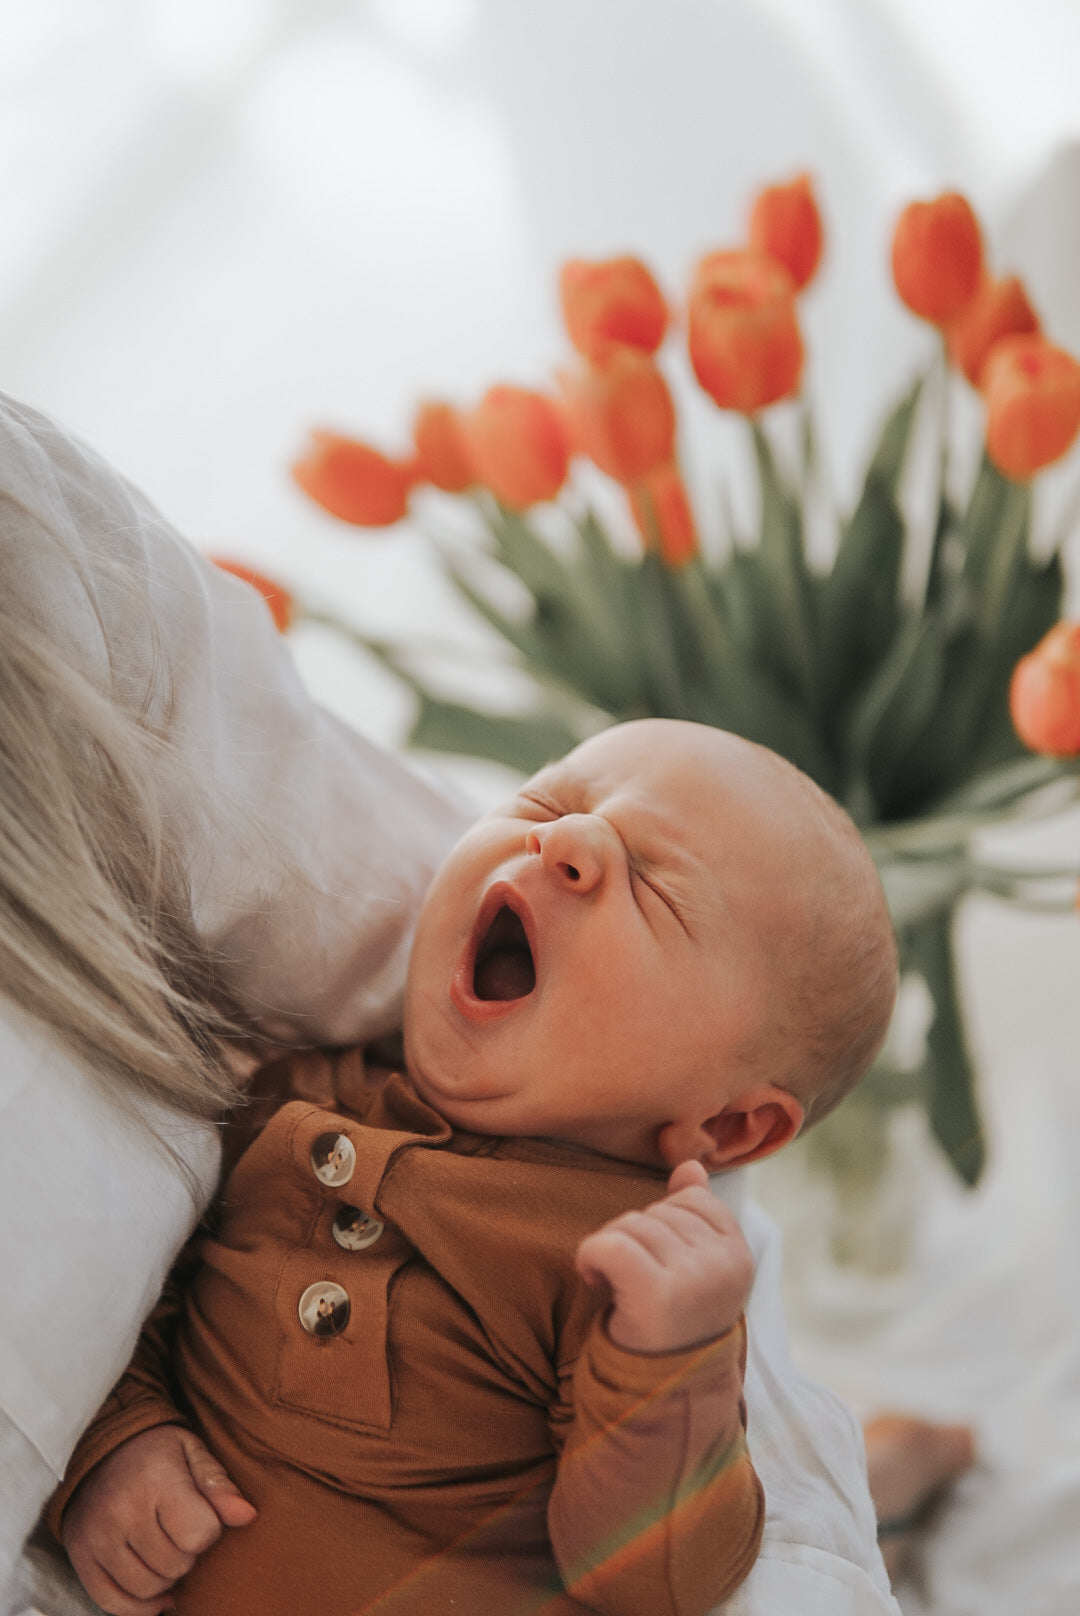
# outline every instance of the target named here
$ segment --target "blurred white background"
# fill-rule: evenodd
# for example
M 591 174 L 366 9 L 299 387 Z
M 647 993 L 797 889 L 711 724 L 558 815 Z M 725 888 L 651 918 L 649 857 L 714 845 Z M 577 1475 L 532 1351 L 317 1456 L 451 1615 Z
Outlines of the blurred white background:
M 197 544 L 258 562 L 316 599 L 331 595 L 370 627 L 407 628 L 437 621 L 446 604 L 414 538 L 358 538 L 303 502 L 285 473 L 310 424 L 325 423 L 401 448 L 418 395 L 473 399 L 495 378 L 540 382 L 563 354 L 553 277 L 562 257 L 634 250 L 647 257 L 676 297 L 702 249 L 740 240 L 754 189 L 807 167 L 815 176 L 829 233 L 828 258 L 804 305 L 815 396 L 840 498 L 848 498 L 882 411 L 929 349 L 930 337 L 897 303 L 887 271 L 890 227 L 902 202 L 952 185 L 966 189 L 985 223 L 995 267 L 1021 269 L 1053 335 L 1080 348 L 1080 187 L 1079 6 L 1068 0 L 756 0 L 275 0 L 0 0 L 0 170 L 5 250 L 0 256 L 0 384 L 82 433 L 144 488 Z M 300 635 L 300 660 L 325 697 L 388 741 L 403 732 L 403 698 L 371 669 L 358 691 L 351 662 Z M 690 474 L 736 456 L 731 424 L 701 406 L 687 421 Z
M 119 465 L 202 548 L 244 558 L 377 632 L 426 632 L 449 608 L 418 533 L 357 536 L 303 501 L 286 474 L 309 426 L 323 423 L 401 449 L 418 396 L 473 400 L 496 378 L 540 384 L 563 354 L 553 277 L 564 256 L 640 252 L 676 296 L 700 251 L 740 240 L 754 190 L 807 168 L 814 174 L 828 232 L 827 259 L 804 304 L 814 396 L 839 498 L 848 499 L 883 412 L 929 352 L 930 337 L 896 302 L 887 270 L 892 219 L 907 199 L 960 187 L 981 214 L 995 270 L 1022 272 L 1052 337 L 1080 351 L 1080 8 L 1075 0 L 7 0 L 4 0 L 0 0 L 0 387 L 56 416 Z M 995 1152 L 979 1194 L 961 1200 L 940 1185 L 918 1285 L 884 1299 L 881 1321 L 795 1334 L 801 1357 L 864 1404 L 887 1401 L 978 1421 L 985 1459 L 927 1548 L 923 1591 L 907 1590 L 906 1609 L 956 1616 L 1074 1616 L 1080 1605 L 1075 1526 L 1080 1517 L 1080 1202 L 1074 1165 L 1080 1141 L 1080 923 L 1024 919 L 981 902 L 963 916 L 964 954 Z M 405 731 L 409 704 L 386 677 L 308 630 L 294 636 L 301 669 L 323 699 L 377 738 L 394 744 Z M 689 472 L 706 502 L 738 449 L 731 425 L 699 408 L 687 420 Z M 454 777 L 480 801 L 500 785 L 499 771 L 461 768 Z M 1044 848 L 1075 857 L 1075 822 Z M 1053 474 L 1039 498 L 1059 502 L 1066 474 Z M 1080 601 L 1075 546 L 1070 591 Z

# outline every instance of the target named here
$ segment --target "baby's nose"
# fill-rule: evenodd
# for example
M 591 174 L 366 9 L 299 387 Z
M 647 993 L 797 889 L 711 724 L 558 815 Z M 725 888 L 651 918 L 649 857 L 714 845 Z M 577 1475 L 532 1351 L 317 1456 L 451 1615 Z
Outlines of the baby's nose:
M 603 880 L 607 869 L 618 850 L 618 840 L 610 825 L 600 817 L 592 814 L 572 814 L 533 828 L 526 837 L 526 851 L 539 855 L 544 870 L 569 890 L 583 895 L 596 889 Z

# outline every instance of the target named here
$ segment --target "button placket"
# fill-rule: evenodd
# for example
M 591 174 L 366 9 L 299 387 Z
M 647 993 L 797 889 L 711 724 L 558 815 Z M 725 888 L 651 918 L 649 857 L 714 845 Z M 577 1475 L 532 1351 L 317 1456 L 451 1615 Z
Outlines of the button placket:
M 334 1427 L 388 1431 L 393 1416 L 387 1345 L 389 1290 L 395 1275 L 414 1253 L 395 1229 L 377 1217 L 376 1200 L 387 1162 L 404 1141 L 402 1132 L 369 1128 L 313 1106 L 297 1116 L 289 1149 L 296 1191 L 312 1213 L 305 1239 L 290 1252 L 277 1275 L 277 1316 L 282 1330 L 271 1395 L 276 1405 L 330 1421 Z

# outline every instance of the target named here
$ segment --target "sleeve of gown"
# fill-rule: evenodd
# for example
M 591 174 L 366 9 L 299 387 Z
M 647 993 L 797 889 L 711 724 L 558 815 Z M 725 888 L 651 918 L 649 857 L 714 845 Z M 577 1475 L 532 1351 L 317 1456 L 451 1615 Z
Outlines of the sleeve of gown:
M 752 1569 L 764 1524 L 764 1497 L 747 1452 L 742 1384 L 746 1358 L 746 1329 L 742 1321 L 715 1341 L 683 1352 L 651 1355 L 629 1353 L 613 1344 L 600 1320 L 591 1329 L 575 1368 L 569 1404 L 552 1419 L 555 1439 L 562 1449 L 548 1514 L 551 1542 L 566 1588 L 587 1609 L 613 1614 L 633 1610 L 636 1616 L 703 1616 L 737 1587 Z

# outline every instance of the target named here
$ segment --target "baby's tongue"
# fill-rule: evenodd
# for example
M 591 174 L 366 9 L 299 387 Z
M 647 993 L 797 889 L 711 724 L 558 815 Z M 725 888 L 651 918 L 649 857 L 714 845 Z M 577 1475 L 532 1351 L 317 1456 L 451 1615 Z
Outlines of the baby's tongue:
M 477 997 L 483 1000 L 507 1001 L 527 996 L 535 986 L 535 975 L 531 955 L 526 948 L 506 946 L 493 948 L 476 964 L 474 990 Z

